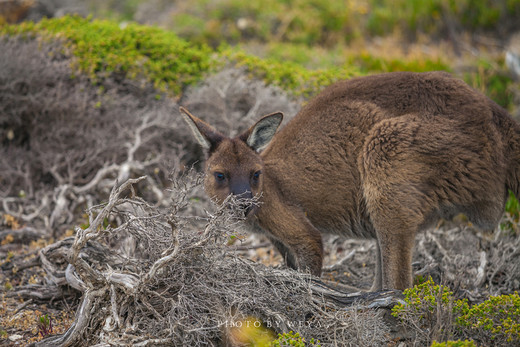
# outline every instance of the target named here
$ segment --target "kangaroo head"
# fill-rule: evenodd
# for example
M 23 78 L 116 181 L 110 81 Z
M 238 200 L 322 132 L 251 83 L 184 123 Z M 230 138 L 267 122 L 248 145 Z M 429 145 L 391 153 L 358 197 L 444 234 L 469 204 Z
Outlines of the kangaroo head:
M 278 112 L 265 116 L 245 132 L 234 138 L 227 137 L 205 122 L 192 115 L 181 106 L 180 111 L 198 141 L 208 154 L 205 169 L 204 187 L 208 195 L 217 203 L 221 203 L 231 194 L 240 199 L 248 200 L 262 192 L 264 163 L 258 152 L 266 147 L 273 137 L 283 118 L 283 114 Z M 246 216 L 254 213 L 255 207 L 249 204 L 243 206 Z

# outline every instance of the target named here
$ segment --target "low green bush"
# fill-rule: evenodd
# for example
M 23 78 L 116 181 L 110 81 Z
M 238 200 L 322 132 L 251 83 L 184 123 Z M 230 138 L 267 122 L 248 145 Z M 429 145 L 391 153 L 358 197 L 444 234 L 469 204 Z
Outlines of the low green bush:
M 456 324 L 466 330 L 466 334 L 470 334 L 477 337 L 481 342 L 499 345 L 520 345 L 520 296 L 516 293 L 508 295 L 492 296 L 487 300 L 479 304 L 471 306 L 464 300 L 459 300 L 456 305 L 457 315 Z
M 450 71 L 451 67 L 440 59 L 414 59 L 410 60 L 392 59 L 385 58 L 384 55 L 380 56 L 376 56 L 366 53 L 362 53 L 358 55 L 350 57 L 347 60 L 350 65 L 358 66 L 363 73 L 378 73 L 396 71 L 411 71 L 415 72 L 436 71 L 440 70 L 445 71 Z
M 508 295 L 492 296 L 484 302 L 470 306 L 466 299 L 455 300 L 451 291 L 444 286 L 434 284 L 430 278 L 429 280 L 404 291 L 404 302 L 395 306 L 392 314 L 399 319 L 408 327 L 414 330 L 417 339 L 422 343 L 438 340 L 447 341 L 454 337 L 475 340 L 478 344 L 489 345 L 520 345 L 520 298 L 517 292 Z
M 317 347 L 321 346 L 320 341 L 312 339 L 308 342 L 301 336 L 296 332 L 291 331 L 283 334 L 278 334 L 278 338 L 270 343 L 270 347 L 276 347 L 291 346 L 300 347 L 313 346 Z
M 512 191 L 509 191 L 509 196 L 505 206 L 505 213 L 506 211 L 505 217 L 501 223 L 500 226 L 501 229 L 510 231 L 514 236 L 518 232 L 519 228 L 520 218 L 520 204 Z
M 190 44 L 170 32 L 157 28 L 130 23 L 122 25 L 112 21 L 102 20 L 94 20 L 77 16 L 65 16 L 60 18 L 44 19 L 38 23 L 26 22 L 16 25 L 6 25 L 0 26 L 0 34 L 15 35 L 20 35 L 28 37 L 38 37 L 49 40 L 62 39 L 66 50 L 71 52 L 75 57 L 75 70 L 88 75 L 93 81 L 97 81 L 109 75 L 121 75 L 125 77 L 136 79 L 142 79 L 153 84 L 156 88 L 162 91 L 170 91 L 176 94 L 180 92 L 185 86 L 200 80 L 204 74 L 213 66 L 214 62 L 211 56 L 212 52 L 207 46 Z
M 376 56 L 363 52 L 349 56 L 339 47 L 330 55 L 323 51 L 318 55 L 305 45 L 291 45 L 285 47 L 272 43 L 271 58 L 263 59 L 246 53 L 238 48 L 223 46 L 215 50 L 202 43 L 187 42 L 171 32 L 159 28 L 130 23 L 122 24 L 106 20 L 94 20 L 77 16 L 66 16 L 59 18 L 45 19 L 37 23 L 25 22 L 15 25 L 0 24 L 0 35 L 16 35 L 47 40 L 62 40 L 64 48 L 59 54 L 70 54 L 74 56 L 73 71 L 88 75 L 95 84 L 108 76 L 135 79 L 151 84 L 160 91 L 178 95 L 189 85 L 200 81 L 208 73 L 228 64 L 243 66 L 253 75 L 294 94 L 306 97 L 314 95 L 324 87 L 338 80 L 366 74 L 403 70 L 410 71 L 426 71 L 439 70 L 450 71 L 450 66 L 439 59 L 424 58 L 405 60 Z M 507 107 L 512 104 L 512 96 L 507 91 L 512 82 L 505 72 L 503 66 L 497 69 L 496 64 L 482 61 L 474 72 L 465 74 L 464 78 L 472 86 L 484 92 L 503 106 Z M 302 65 L 308 65 L 310 60 L 320 60 L 313 66 L 327 66 L 319 69 L 307 69 Z
M 434 341 L 431 346 L 432 347 L 476 347 L 474 341 L 470 340 L 456 340 L 458 341 L 454 341 L 438 342 Z
M 386 35 L 398 31 L 411 38 L 415 38 L 416 32 L 431 35 L 441 35 L 451 30 L 465 30 L 470 32 L 490 30 L 510 30 L 519 24 L 516 19 L 520 14 L 520 1 L 516 0 L 501 1 L 485 0 L 441 0 L 409 1 L 405 0 L 385 1 L 371 0 L 367 23 L 368 32 L 372 35 Z
M 282 42 L 312 46 L 317 45 L 328 47 L 347 44 L 355 39 L 371 36 L 389 36 L 397 33 L 414 40 L 418 33 L 440 37 L 444 37 L 451 31 L 493 31 L 499 33 L 517 30 L 520 26 L 517 19 L 520 15 L 520 0 L 430 0 L 420 1 L 398 0 L 341 1 L 329 0 L 297 0 L 289 1 L 267 0 L 251 0 L 246 2 L 237 0 L 224 0 L 218 1 L 194 0 L 182 11 L 175 12 L 171 21 L 171 29 L 190 40 L 208 43 L 217 47 L 221 42 L 235 43 L 253 40 L 261 42 Z
M 479 59 L 476 63 L 474 69 L 463 74 L 464 80 L 472 87 L 484 93 L 500 105 L 506 108 L 508 108 L 513 105 L 513 93 L 510 92 L 510 88 L 514 88 L 514 83 L 509 72 L 507 70 L 503 59 L 496 61 L 491 61 L 483 59 Z
M 221 51 L 222 55 L 232 62 L 247 69 L 254 76 L 262 79 L 268 84 L 276 85 L 297 95 L 308 97 L 315 94 L 325 86 L 329 85 L 338 80 L 345 79 L 360 75 L 359 69 L 353 67 L 320 69 L 314 70 L 309 70 L 304 68 L 298 64 L 290 62 L 283 62 L 273 59 L 263 59 L 253 56 L 247 54 L 242 51 L 231 48 L 226 48 Z
M 61 18 L 45 19 L 37 23 L 26 22 L 16 25 L 0 25 L 0 35 L 20 36 L 30 38 L 41 38 L 45 40 L 63 40 L 65 54 L 70 53 L 75 56 L 73 70 L 87 75 L 96 83 L 109 76 L 118 76 L 146 81 L 153 84 L 158 90 L 178 95 L 186 86 L 201 80 L 205 74 L 229 63 L 246 67 L 251 74 L 262 79 L 267 83 L 276 85 L 297 95 L 312 95 L 323 87 L 339 79 L 347 78 L 360 74 L 356 67 L 308 70 L 296 63 L 282 62 L 272 59 L 263 59 L 249 55 L 238 49 L 223 47 L 217 50 L 211 50 L 208 46 L 189 43 L 170 32 L 157 28 L 130 23 L 122 25 L 112 21 L 87 19 L 76 16 L 66 16 Z

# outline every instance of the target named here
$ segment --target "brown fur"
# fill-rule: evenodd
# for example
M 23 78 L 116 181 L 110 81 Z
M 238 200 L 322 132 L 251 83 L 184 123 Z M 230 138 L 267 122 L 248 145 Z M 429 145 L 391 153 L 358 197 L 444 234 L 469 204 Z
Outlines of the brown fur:
M 494 228 L 501 218 L 509 188 L 519 197 L 520 151 L 520 126 L 501 108 L 492 101 L 449 74 L 440 72 L 419 73 L 397 72 L 343 81 L 332 85 L 307 104 L 293 120 L 277 133 L 264 151 L 258 154 L 256 150 L 270 141 L 281 119 L 281 114 L 266 116 L 246 132 L 235 139 L 229 139 L 184 110 L 188 122 L 202 143 L 210 152 L 206 167 L 206 192 L 220 202 L 230 193 L 254 195 L 261 193 L 262 205 L 249 213 L 253 223 L 265 232 L 292 267 L 309 270 L 319 277 L 322 263 L 322 232 L 378 239 L 376 275 L 372 290 L 408 288 L 412 283 L 411 263 L 415 234 L 441 218 L 449 218 L 463 212 L 475 225 L 488 229 Z M 226 175 L 226 182 L 216 182 L 215 170 Z M 260 171 L 258 180 L 251 178 Z

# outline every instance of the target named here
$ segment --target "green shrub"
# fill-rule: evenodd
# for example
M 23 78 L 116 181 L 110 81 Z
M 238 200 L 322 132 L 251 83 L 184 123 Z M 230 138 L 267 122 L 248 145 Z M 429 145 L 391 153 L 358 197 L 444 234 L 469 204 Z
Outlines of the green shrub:
M 359 74 L 357 68 L 334 68 L 314 70 L 308 70 L 296 63 L 282 62 L 272 59 L 263 59 L 249 55 L 240 50 L 227 47 L 214 51 L 205 45 L 190 44 L 172 33 L 158 28 L 144 26 L 133 23 L 122 26 L 114 21 L 85 19 L 77 16 L 67 16 L 53 19 L 45 19 L 38 23 L 26 22 L 16 25 L 0 25 L 0 35 L 19 35 L 31 38 L 40 37 L 46 40 L 63 40 L 66 51 L 71 53 L 75 58 L 73 67 L 76 72 L 88 75 L 94 82 L 98 82 L 109 76 L 118 76 L 150 82 L 161 91 L 179 95 L 187 85 L 200 81 L 205 74 L 228 63 L 246 67 L 251 74 L 262 79 L 267 83 L 276 85 L 297 95 L 313 95 L 323 87 L 339 79 L 349 78 Z
M 501 33 L 507 30 L 511 31 L 520 27 L 517 19 L 520 15 L 520 0 L 428 0 L 420 1 L 398 0 L 340 1 L 330 0 L 297 0 L 289 1 L 267 0 L 252 0 L 248 1 L 230 0 L 213 1 L 201 0 L 194 0 L 184 10 L 173 14 L 171 29 L 190 40 L 208 43 L 216 47 L 223 42 L 235 43 L 253 40 L 264 42 L 282 42 L 312 46 L 317 45 L 328 47 L 347 44 L 354 39 L 369 36 L 386 36 L 398 33 L 413 39 L 419 33 L 445 37 L 450 30 L 479 31 L 491 30 Z M 196 21 L 200 24 L 196 27 L 192 24 Z
M 437 309 L 439 298 L 441 306 L 449 304 L 453 294 L 447 287 L 439 285 L 435 285 L 432 279 L 430 277 L 429 279 L 411 288 L 406 289 L 403 291 L 404 297 L 404 303 L 394 306 L 392 310 L 395 317 L 399 317 L 402 312 L 412 310 L 418 314 L 420 318 L 426 318 L 429 312 L 433 312 Z
M 470 340 L 458 340 L 456 341 L 448 341 L 440 343 L 435 341 L 432 343 L 431 347 L 476 347 L 474 341 Z
M 481 303 L 470 307 L 465 299 L 457 301 L 456 306 L 458 316 L 456 320 L 456 324 L 465 329 L 467 335 L 475 336 L 485 344 L 508 345 L 520 345 L 520 296 L 516 293 L 508 295 L 493 296 Z
M 416 334 L 416 341 L 422 344 L 428 344 L 434 341 L 447 341 L 453 337 L 471 339 L 479 344 L 490 345 L 520 345 L 520 298 L 518 293 L 491 297 L 482 303 L 470 306 L 466 299 L 454 300 L 453 293 L 443 286 L 434 284 L 430 278 L 429 280 L 404 291 L 404 303 L 394 306 L 392 314 L 399 319 Z M 472 343 L 472 341 L 463 341 L 459 343 Z M 447 345 L 459 346 L 458 344 Z
M 417 344 L 424 345 L 428 345 L 435 340 L 439 340 L 444 341 L 449 339 L 454 335 L 452 323 L 453 319 L 453 294 L 447 287 L 435 284 L 430 277 L 429 279 L 411 288 L 404 290 L 404 302 L 393 307 L 392 311 L 392 315 L 400 319 L 406 327 L 415 333 L 415 338 Z
M 254 76 L 262 79 L 268 84 L 273 84 L 278 86 L 285 90 L 291 91 L 296 95 L 310 96 L 316 93 L 325 86 L 329 85 L 340 79 L 345 79 L 360 75 L 359 71 L 355 68 L 335 68 L 312 70 L 305 69 L 301 65 L 289 62 L 282 62 L 272 59 L 262 59 L 245 53 L 235 49 L 227 48 L 220 51 L 222 55 L 239 66 L 243 66 Z
M 463 75 L 464 80 L 471 86 L 476 89 L 481 91 L 500 105 L 507 108 L 513 104 L 513 94 L 508 91 L 513 85 L 513 81 L 509 73 L 505 67 L 503 60 L 497 62 L 481 59 L 476 62 L 476 67 L 473 71 L 467 72 Z
M 272 342 L 270 346 L 275 347 L 290 346 L 301 347 L 310 346 L 314 346 L 318 347 L 321 346 L 319 340 L 311 339 L 307 344 L 305 338 L 301 337 L 298 332 L 294 333 L 291 330 L 289 333 L 279 334 L 277 339 Z
M 500 225 L 501 229 L 510 231 L 514 236 L 519 229 L 518 225 L 520 221 L 520 204 L 512 191 L 509 191 L 509 197 L 506 203 L 505 207 L 506 217 L 504 221 Z
M 361 53 L 361 54 L 348 58 L 348 63 L 359 67 L 363 73 L 376 73 L 396 71 L 409 71 L 420 72 L 440 70 L 449 71 L 452 69 L 446 63 L 439 59 L 431 60 L 433 59 L 414 59 L 412 60 L 388 59 L 383 56 L 376 56 L 366 53 Z
M 140 79 L 150 82 L 161 91 L 169 91 L 177 94 L 187 85 L 195 82 L 201 79 L 204 73 L 210 69 L 214 63 L 211 57 L 211 50 L 203 45 L 197 46 L 190 44 L 179 38 L 174 34 L 158 28 L 139 25 L 131 23 L 124 26 L 112 21 L 87 19 L 76 16 L 66 16 L 61 18 L 45 19 L 37 23 L 25 22 L 18 25 L 8 25 L 0 26 L 0 34 L 32 36 L 38 36 L 49 40 L 62 39 L 66 48 L 76 57 L 75 70 L 87 74 L 93 81 L 98 81 L 109 75 L 122 75 L 129 78 Z
M 517 19 L 520 14 L 520 1 L 516 0 L 499 1 L 491 0 L 434 0 L 416 1 L 400 0 L 390 1 L 370 0 L 370 9 L 367 21 L 367 29 L 371 35 L 387 35 L 397 31 L 403 33 L 412 38 L 419 32 L 431 35 L 441 35 L 452 29 L 461 29 L 472 32 L 486 30 L 509 29 L 518 25 Z

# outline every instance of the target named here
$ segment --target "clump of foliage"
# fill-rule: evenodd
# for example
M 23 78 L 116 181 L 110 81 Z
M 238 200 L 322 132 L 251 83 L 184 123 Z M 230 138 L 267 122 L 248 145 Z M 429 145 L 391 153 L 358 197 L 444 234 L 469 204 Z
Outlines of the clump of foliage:
M 441 70 L 445 71 L 449 71 L 451 70 L 450 66 L 440 59 L 407 60 L 395 59 L 388 59 L 383 56 L 375 56 L 367 53 L 367 52 L 363 52 L 358 55 L 349 57 L 347 60 L 349 64 L 354 65 L 359 67 L 363 73 L 385 72 L 400 71 L 409 71 L 420 72 Z
M 453 336 L 452 325 L 453 317 L 452 313 L 453 301 L 453 294 L 448 288 L 434 284 L 433 279 L 429 279 L 404 291 L 404 303 L 396 305 L 392 310 L 394 316 L 400 318 L 406 327 L 416 333 L 416 341 L 422 344 L 428 345 L 435 340 L 445 341 Z
M 308 342 L 306 342 L 305 338 L 301 336 L 298 332 L 294 333 L 295 332 L 291 331 L 283 334 L 278 334 L 278 338 L 272 342 L 270 346 L 275 347 L 290 346 L 301 347 L 310 346 L 314 346 L 318 347 L 321 346 L 320 341 L 312 339 Z
M 275 339 L 275 334 L 273 330 L 269 329 L 258 318 L 251 316 L 241 320 L 240 320 L 226 324 L 227 331 L 226 333 L 228 342 L 227 345 L 245 345 L 255 347 L 260 347 L 269 346 L 271 342 Z
M 514 86 L 514 82 L 511 77 L 506 68 L 503 59 L 496 62 L 483 59 L 479 59 L 476 63 L 476 68 L 472 71 L 467 72 L 463 74 L 464 79 L 469 85 L 485 94 L 503 107 L 507 108 L 513 104 L 513 99 L 514 97 L 510 90 Z
M 95 81 L 111 75 L 120 75 L 130 78 L 141 78 L 151 83 L 160 90 L 179 93 L 185 86 L 200 80 L 204 73 L 212 67 L 211 51 L 206 45 L 193 45 L 181 39 L 172 33 L 158 28 L 140 25 L 131 23 L 122 25 L 112 21 L 100 20 L 93 20 L 76 16 L 65 16 L 60 18 L 44 19 L 38 23 L 26 22 L 16 25 L 8 25 L 0 26 L 0 34 L 32 36 L 37 35 L 45 39 L 63 39 L 64 46 L 76 57 L 76 70 L 86 74 Z
M 0 25 L 0 35 L 38 37 L 47 40 L 62 40 L 64 47 L 63 51 L 52 53 L 58 55 L 65 53 L 74 55 L 73 71 L 86 75 L 95 82 L 103 81 L 109 76 L 117 79 L 128 78 L 151 84 L 160 91 L 176 95 L 181 94 L 187 86 L 202 80 L 205 75 L 218 69 L 227 64 L 245 66 L 251 74 L 269 84 L 275 85 L 298 96 L 308 97 L 317 93 L 324 87 L 340 79 L 345 79 L 365 74 L 403 70 L 412 71 L 451 70 L 448 64 L 438 58 L 403 59 L 379 57 L 363 52 L 345 57 L 345 53 L 340 48 L 335 54 L 342 57 L 341 61 L 325 64 L 326 68 L 310 70 L 302 66 L 315 57 L 305 45 L 285 47 L 267 54 L 273 58 L 264 59 L 245 53 L 242 49 L 225 46 L 213 51 L 203 42 L 198 44 L 181 39 L 175 34 L 162 29 L 131 23 L 120 24 L 114 21 L 85 19 L 78 16 L 66 16 L 61 18 L 45 19 L 37 23 L 26 22 L 16 25 Z M 512 82 L 502 69 L 497 74 L 493 64 L 482 62 L 476 72 L 466 74 L 465 79 L 474 87 L 481 90 L 505 107 L 511 104 L 512 98 L 507 91 Z
M 509 191 L 509 197 L 506 203 L 505 207 L 506 217 L 504 221 L 500 225 L 501 229 L 510 230 L 513 234 L 518 228 L 518 224 L 520 221 L 520 204 L 514 195 L 513 191 Z
M 452 292 L 444 286 L 436 284 L 430 279 L 425 282 L 404 291 L 404 303 L 394 306 L 392 314 L 399 319 L 416 334 L 416 341 L 420 343 L 429 344 L 433 341 L 447 341 L 454 337 L 469 338 L 486 345 L 520 344 L 520 298 L 517 292 L 507 295 L 493 296 L 481 303 L 471 306 L 466 299 L 455 300 Z M 471 343 L 464 341 L 460 343 Z
M 38 319 L 38 330 L 41 336 L 45 337 L 53 333 L 53 331 L 52 318 L 45 314 L 46 315 L 39 316 Z
M 515 0 L 505 1 L 481 0 L 463 0 L 459 1 L 443 0 L 416 1 L 412 2 L 404 0 L 391 1 L 387 0 L 382 1 L 370 0 L 371 11 L 368 15 L 367 29 L 373 35 L 383 35 L 399 31 L 412 38 L 419 32 L 424 34 L 437 35 L 443 34 L 451 30 L 463 30 L 471 32 L 490 30 L 514 30 L 519 24 L 516 19 L 520 13 L 520 1 Z
M 512 344 L 516 345 L 520 343 L 520 297 L 516 291 L 515 293 L 508 295 L 492 296 L 487 300 L 479 304 L 471 306 L 464 300 L 458 300 L 456 307 L 458 316 L 456 320 L 457 325 L 463 328 L 473 337 L 486 344 L 505 345 Z
M 291 90 L 296 95 L 302 95 L 308 97 L 316 93 L 325 86 L 329 85 L 340 79 L 345 79 L 360 75 L 360 72 L 355 67 L 335 68 L 312 70 L 308 70 L 297 64 L 289 62 L 281 62 L 274 59 L 263 59 L 249 55 L 239 50 L 228 48 L 222 50 L 222 54 L 230 60 L 236 62 L 237 65 L 246 67 L 249 72 L 256 77 L 260 78 L 268 84 L 276 85 L 285 90 Z
M 474 341 L 470 340 L 459 340 L 455 341 L 451 341 L 441 342 L 434 341 L 430 347 L 476 347 Z
M 455 30 L 473 32 L 478 31 L 497 30 L 501 33 L 518 29 L 520 25 L 517 19 L 520 14 L 520 0 L 501 1 L 485 0 L 439 0 L 419 1 L 397 0 L 339 1 L 329 0 L 298 0 L 290 1 L 264 0 L 253 0 L 245 2 L 234 0 L 224 0 L 216 2 L 197 0 L 185 7 L 185 11 L 174 12 L 170 27 L 180 35 L 194 41 L 207 42 L 215 46 L 224 41 L 234 43 L 250 40 L 256 40 L 262 42 L 278 42 L 331 47 L 348 43 L 355 39 L 370 36 L 387 36 L 398 33 L 412 39 L 419 33 L 436 36 L 442 36 Z
M 266 83 L 276 85 L 297 95 L 308 95 L 316 93 L 323 87 L 339 79 L 346 78 L 359 74 L 358 69 L 351 67 L 325 69 L 310 71 L 297 64 L 286 63 L 271 59 L 261 59 L 247 54 L 240 50 L 224 47 L 214 51 L 204 44 L 192 44 L 165 30 L 133 23 L 121 25 L 113 21 L 85 19 L 78 16 L 66 16 L 59 18 L 45 19 L 37 23 L 26 22 L 16 25 L 0 25 L 0 34 L 12 36 L 41 37 L 47 40 L 63 40 L 65 49 L 62 53 L 71 52 L 75 57 L 73 71 L 85 74 L 95 82 L 101 81 L 108 77 L 136 79 L 152 83 L 155 88 L 178 95 L 189 85 L 201 80 L 206 73 L 213 71 L 227 63 L 244 66 L 254 75 L 263 79 Z

